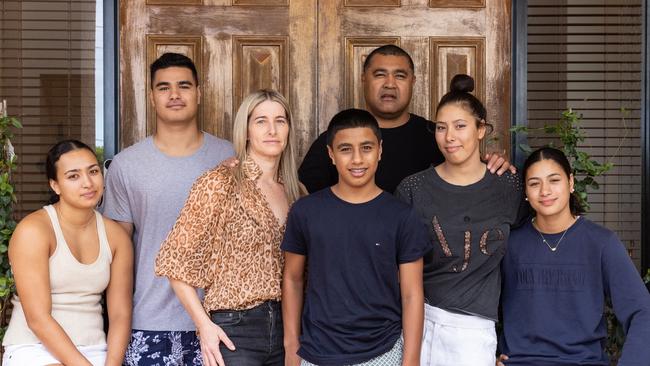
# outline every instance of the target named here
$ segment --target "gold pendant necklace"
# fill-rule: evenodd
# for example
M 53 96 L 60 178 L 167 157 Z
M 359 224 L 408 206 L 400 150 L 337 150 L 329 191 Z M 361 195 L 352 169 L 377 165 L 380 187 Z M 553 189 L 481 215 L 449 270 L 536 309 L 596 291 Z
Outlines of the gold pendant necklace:
M 555 252 L 559 246 L 566 233 L 568 230 L 569 229 L 565 230 L 560 238 L 556 243 L 555 246 L 551 246 L 540 231 L 538 231 L 539 234 L 544 244 L 546 244 L 549 249 L 553 252 Z
M 532 222 L 533 226 L 540 236 L 542 240 L 542 241 L 553 253 L 557 250 L 559 246 L 566 234 L 573 225 L 572 223 L 568 228 L 564 230 L 560 238 L 555 244 L 555 246 L 551 246 L 551 245 L 540 231 L 534 226 L 535 218 L 532 218 Z M 578 220 L 581 216 L 577 216 L 574 222 Z

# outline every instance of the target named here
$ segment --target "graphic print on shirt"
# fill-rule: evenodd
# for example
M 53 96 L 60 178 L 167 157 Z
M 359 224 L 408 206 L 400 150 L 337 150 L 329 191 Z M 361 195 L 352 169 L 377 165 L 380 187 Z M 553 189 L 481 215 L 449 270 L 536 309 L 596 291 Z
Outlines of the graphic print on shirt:
M 492 228 L 483 232 L 480 239 L 479 244 L 480 251 L 487 256 L 492 256 L 493 253 L 489 253 L 487 243 L 491 233 L 494 233 L 495 237 L 490 240 L 505 241 L 505 236 L 502 230 L 498 228 Z M 452 257 L 454 256 L 450 248 L 438 219 L 434 214 L 432 221 L 432 224 L 437 238 L 445 257 Z M 469 261 L 471 256 L 471 231 L 467 230 L 464 233 L 464 246 L 463 265 L 459 271 L 457 266 L 455 265 L 451 267 L 452 272 L 461 272 L 465 271 L 469 265 Z

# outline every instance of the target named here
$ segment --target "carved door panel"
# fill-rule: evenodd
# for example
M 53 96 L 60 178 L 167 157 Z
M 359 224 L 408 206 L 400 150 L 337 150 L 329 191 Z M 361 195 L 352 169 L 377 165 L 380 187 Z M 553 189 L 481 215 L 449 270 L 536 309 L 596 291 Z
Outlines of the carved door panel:
M 348 107 L 364 108 L 363 89 L 360 84 L 363 60 L 371 50 L 383 44 L 395 44 L 405 49 L 412 56 L 415 66 L 416 83 L 410 108 L 413 113 L 432 119 L 435 113 L 435 107 L 441 96 L 448 91 L 449 81 L 454 74 L 465 73 L 474 77 L 476 82 L 475 95 L 485 102 L 488 113 L 488 120 L 495 128 L 496 145 L 492 149 L 509 149 L 508 130 L 510 123 L 511 41 L 511 0 L 328 0 L 318 2 L 318 24 L 319 40 L 318 79 L 319 131 L 324 130 L 330 118 L 339 110 Z
M 325 129 L 330 118 L 341 109 L 354 106 L 364 108 L 361 85 L 361 66 L 364 58 L 372 48 L 388 43 L 398 44 L 409 52 L 414 59 L 417 79 L 411 109 L 416 114 L 432 118 L 437 100 L 446 92 L 451 75 L 462 72 L 474 76 L 477 82 L 476 94 L 487 103 L 489 121 L 495 125 L 501 148 L 508 148 L 509 140 L 504 133 L 510 125 L 510 0 L 135 0 L 120 2 L 120 85 L 121 147 L 129 146 L 153 132 L 154 116 L 148 101 L 148 64 L 165 51 L 181 52 L 192 58 L 199 69 L 202 95 L 200 111 L 202 129 L 230 140 L 234 115 L 243 96 L 262 87 L 277 88 L 289 99 L 300 139 L 300 155 L 304 154 L 314 138 Z
M 316 0 L 135 0 L 120 2 L 120 58 L 121 78 L 120 87 L 121 147 L 129 146 L 153 132 L 155 127 L 155 116 L 148 100 L 149 86 L 148 65 L 164 52 L 172 51 L 182 53 L 193 59 L 199 71 L 202 96 L 199 114 L 200 125 L 204 130 L 226 139 L 231 139 L 233 119 L 241 100 L 251 92 L 264 87 L 277 89 L 289 99 L 301 142 L 301 154 L 318 128 L 314 121 L 316 114 Z

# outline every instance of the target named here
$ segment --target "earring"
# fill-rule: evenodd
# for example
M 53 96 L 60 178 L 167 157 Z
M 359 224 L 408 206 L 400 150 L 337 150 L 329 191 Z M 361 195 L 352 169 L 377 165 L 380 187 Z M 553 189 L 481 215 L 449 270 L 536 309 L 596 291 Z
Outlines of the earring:
M 528 201 L 528 197 L 525 197 L 525 201 Z
M 570 191 L 570 193 L 574 193 L 574 189 L 572 188 Z

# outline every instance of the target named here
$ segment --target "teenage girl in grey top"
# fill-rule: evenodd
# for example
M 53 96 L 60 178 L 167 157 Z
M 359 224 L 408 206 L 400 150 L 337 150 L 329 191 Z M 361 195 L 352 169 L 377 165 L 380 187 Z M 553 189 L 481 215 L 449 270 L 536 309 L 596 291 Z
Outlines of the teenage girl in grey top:
M 494 326 L 496 320 L 501 281 L 499 268 L 511 224 L 516 223 L 522 199 L 522 186 L 519 177 L 508 172 L 501 176 L 490 174 L 482 160 L 479 147 L 491 126 L 486 122 L 486 110 L 482 103 L 470 93 L 474 88 L 474 80 L 466 75 L 456 75 L 451 81 L 451 91 L 443 96 L 437 108 L 435 123 L 435 140 L 446 159 L 443 163 L 406 178 L 398 188 L 396 194 L 415 208 L 428 226 L 434 248 L 424 259 L 425 324 L 421 360 L 422 365 L 490 366 L 495 364 L 496 338 Z

